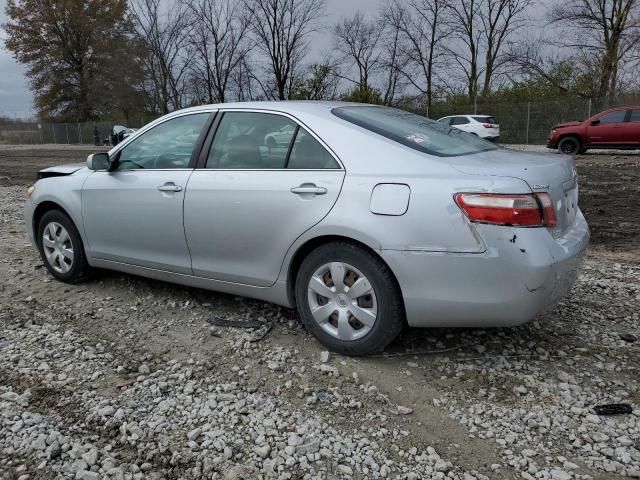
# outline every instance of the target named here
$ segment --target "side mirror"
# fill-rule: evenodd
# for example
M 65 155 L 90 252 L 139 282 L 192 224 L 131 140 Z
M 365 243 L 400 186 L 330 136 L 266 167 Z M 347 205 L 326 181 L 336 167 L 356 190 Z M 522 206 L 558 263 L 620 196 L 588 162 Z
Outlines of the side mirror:
M 593 120 L 590 122 L 591 126 L 599 125 L 600 124 L 600 120 L 598 119 L 594 120 Z
M 91 170 L 107 170 L 111 167 L 111 162 L 108 153 L 102 152 L 88 155 L 87 160 L 87 167 Z

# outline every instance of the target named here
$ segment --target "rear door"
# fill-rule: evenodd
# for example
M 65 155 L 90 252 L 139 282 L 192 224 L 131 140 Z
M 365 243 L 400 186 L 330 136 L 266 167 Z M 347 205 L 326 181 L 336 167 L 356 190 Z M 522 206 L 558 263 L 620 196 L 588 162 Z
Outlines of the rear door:
M 625 123 L 624 128 L 625 143 L 632 145 L 640 145 L 640 109 L 632 109 L 629 116 L 628 120 L 629 121 Z
M 587 143 L 599 145 L 613 145 L 625 143 L 625 119 L 627 114 L 627 110 L 621 109 L 606 113 L 595 119 L 587 127 Z
M 338 197 L 345 173 L 340 164 L 316 136 L 289 116 L 273 112 L 238 110 L 228 110 L 214 124 L 215 135 L 211 134 L 201 158 L 202 165 L 190 176 L 185 199 L 185 231 L 192 260 L 192 268 L 195 275 L 225 281 L 257 286 L 268 286 L 275 283 L 287 251 L 299 236 L 321 220 L 332 208 Z M 278 142 L 271 141 L 276 133 L 280 136 Z M 288 139 L 281 133 L 289 131 Z

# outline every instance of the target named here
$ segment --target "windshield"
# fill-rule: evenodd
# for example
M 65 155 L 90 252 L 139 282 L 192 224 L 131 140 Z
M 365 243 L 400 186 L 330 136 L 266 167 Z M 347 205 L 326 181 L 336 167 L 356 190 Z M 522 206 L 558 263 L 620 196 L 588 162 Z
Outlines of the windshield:
M 334 108 L 331 112 L 340 118 L 416 150 L 433 155 L 445 157 L 466 155 L 479 152 L 493 150 L 497 148 L 494 144 L 462 131 L 437 122 L 422 116 L 394 108 L 373 106 L 351 106 Z

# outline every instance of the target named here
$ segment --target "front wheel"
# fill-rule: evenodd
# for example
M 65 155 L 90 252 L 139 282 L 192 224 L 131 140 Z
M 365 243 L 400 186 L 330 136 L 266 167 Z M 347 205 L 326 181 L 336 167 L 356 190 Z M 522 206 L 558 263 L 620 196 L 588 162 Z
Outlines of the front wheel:
M 64 213 L 58 210 L 50 210 L 43 215 L 38 224 L 37 242 L 42 259 L 48 271 L 57 279 L 67 283 L 78 283 L 88 278 L 91 273 L 91 269 L 87 261 L 81 238 L 71 219 Z
M 579 152 L 582 147 L 581 142 L 575 137 L 564 137 L 558 144 L 558 149 L 560 153 L 566 154 L 573 155 Z
M 325 346 L 335 352 L 347 355 L 365 355 L 381 351 L 399 334 L 404 325 L 404 309 L 399 287 L 389 267 L 378 257 L 368 250 L 347 242 L 334 242 L 318 247 L 305 258 L 297 274 L 295 289 L 298 311 L 307 329 Z

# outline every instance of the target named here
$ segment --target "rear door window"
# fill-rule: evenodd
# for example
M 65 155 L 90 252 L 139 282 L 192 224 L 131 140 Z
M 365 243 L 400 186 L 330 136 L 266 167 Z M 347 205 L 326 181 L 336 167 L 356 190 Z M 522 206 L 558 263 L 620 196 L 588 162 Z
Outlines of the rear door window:
M 327 150 L 310 134 L 303 128 L 299 126 L 291 151 L 289 160 L 287 166 L 290 169 L 336 169 L 341 167 Z
M 466 155 L 485 151 L 496 150 L 498 147 L 491 143 L 456 128 L 452 128 L 422 116 L 394 108 L 374 106 L 347 106 L 333 109 L 331 113 L 344 120 L 420 152 L 443 157 Z
M 254 112 L 226 112 L 222 118 L 216 132 L 208 157 L 206 168 L 213 169 L 280 169 L 285 168 L 288 154 L 296 130 L 297 124 L 287 117 L 275 114 Z
M 631 110 L 630 118 L 629 121 L 632 122 L 640 122 L 640 109 L 633 109 L 635 110 Z

